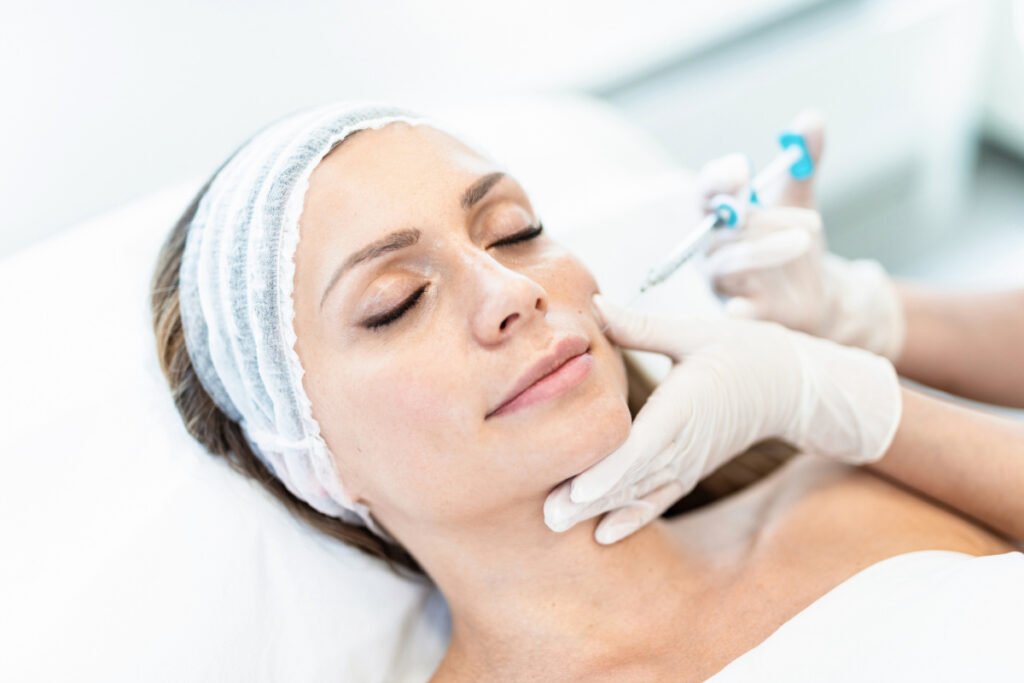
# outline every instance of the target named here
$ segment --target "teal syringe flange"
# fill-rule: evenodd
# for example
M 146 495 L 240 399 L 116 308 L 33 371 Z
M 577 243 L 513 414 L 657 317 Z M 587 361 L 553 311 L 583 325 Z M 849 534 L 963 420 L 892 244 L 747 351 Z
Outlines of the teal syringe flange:
M 790 172 L 794 179 L 800 180 L 804 180 L 810 177 L 814 171 L 814 166 L 813 161 L 806 143 L 806 139 L 802 134 L 792 131 L 783 131 L 779 137 L 779 144 L 785 150 L 795 146 L 799 148 L 801 155 L 799 159 L 790 166 Z

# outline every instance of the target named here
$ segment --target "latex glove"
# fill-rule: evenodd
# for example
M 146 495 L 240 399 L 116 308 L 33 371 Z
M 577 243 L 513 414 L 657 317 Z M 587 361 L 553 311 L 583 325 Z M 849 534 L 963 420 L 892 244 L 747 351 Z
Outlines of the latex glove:
M 583 520 L 608 512 L 594 532 L 599 543 L 613 543 L 651 521 L 718 467 L 756 442 L 775 436 L 802 449 L 843 462 L 859 464 L 880 460 L 892 441 L 901 413 L 900 389 L 892 363 L 878 355 L 789 330 L 776 323 L 727 319 L 671 319 L 648 316 L 619 307 L 594 295 L 595 307 L 608 324 L 607 336 L 619 346 L 665 354 L 673 361 L 672 367 L 638 414 L 624 443 L 600 462 L 554 490 L 545 502 L 545 521 L 552 530 L 562 531 Z
M 824 135 L 825 119 L 819 111 L 812 109 L 805 109 L 796 116 L 787 128 L 803 135 L 816 170 L 809 178 L 798 180 L 787 174 L 780 182 L 761 191 L 758 198 L 761 206 L 787 206 L 813 209 L 817 207 L 815 185 L 824 149 Z M 715 195 L 723 193 L 734 195 L 751 180 L 752 162 L 746 155 L 736 153 L 723 156 L 708 163 L 698 172 L 697 185 L 698 191 L 706 204 L 705 208 L 710 210 L 710 201 Z
M 894 286 L 881 265 L 870 259 L 851 261 L 828 253 L 820 218 L 809 211 L 814 205 L 814 176 L 802 182 L 788 177 L 777 187 L 760 192 L 761 208 L 751 207 L 738 229 L 717 231 L 697 265 L 717 295 L 725 299 L 725 312 L 732 316 L 776 321 L 790 328 L 875 352 L 895 361 L 902 350 L 905 334 L 904 312 Z M 698 187 L 706 202 L 718 193 L 737 194 L 750 182 L 750 163 L 743 155 L 730 155 L 706 164 L 698 176 Z M 804 134 L 816 166 L 820 163 L 824 140 L 824 120 L 816 111 L 806 109 L 790 126 Z

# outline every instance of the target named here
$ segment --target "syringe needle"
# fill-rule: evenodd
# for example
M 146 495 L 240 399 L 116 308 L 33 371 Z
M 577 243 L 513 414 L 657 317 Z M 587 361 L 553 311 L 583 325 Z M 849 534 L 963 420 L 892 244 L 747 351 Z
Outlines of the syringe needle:
M 649 271 L 646 279 L 640 289 L 641 293 L 653 286 L 663 282 L 694 254 L 704 237 L 713 230 L 720 220 L 717 214 L 712 213 L 705 217 L 699 225 L 683 240 L 676 246 L 663 262 Z
M 630 308 L 653 286 L 661 283 L 686 262 L 690 257 L 694 255 L 701 241 L 719 222 L 719 217 L 715 214 L 709 214 L 693 231 L 688 237 L 678 244 L 664 261 L 649 272 L 644 282 L 625 307 Z M 606 322 L 600 329 L 602 333 L 607 329 L 608 325 Z

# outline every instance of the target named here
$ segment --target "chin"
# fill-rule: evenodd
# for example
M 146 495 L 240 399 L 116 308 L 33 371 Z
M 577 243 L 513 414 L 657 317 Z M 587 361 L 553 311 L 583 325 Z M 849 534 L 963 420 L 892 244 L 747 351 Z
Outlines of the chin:
M 569 393 L 540 404 L 529 406 L 517 414 L 508 415 L 489 436 L 494 440 L 496 452 L 514 453 L 515 467 L 534 484 L 539 476 L 551 487 L 585 470 L 611 453 L 625 441 L 631 429 L 632 417 L 628 404 L 625 369 L 621 359 L 609 347 L 597 348 L 596 362 L 589 377 Z
M 557 461 L 562 467 L 559 476 L 564 479 L 574 476 L 598 462 L 619 447 L 626 439 L 631 429 L 632 419 L 626 398 L 614 382 L 609 381 L 604 383 L 595 383 L 594 391 L 581 395 L 576 401 L 568 402 L 558 416 L 559 424 L 555 438 L 561 440 L 556 449 L 559 453 Z
M 624 443 L 630 432 L 632 424 L 632 417 L 625 398 L 620 396 L 611 396 L 606 405 L 602 405 L 587 426 L 590 431 L 589 435 L 581 446 L 587 446 L 581 449 L 582 465 L 579 472 L 597 463 Z

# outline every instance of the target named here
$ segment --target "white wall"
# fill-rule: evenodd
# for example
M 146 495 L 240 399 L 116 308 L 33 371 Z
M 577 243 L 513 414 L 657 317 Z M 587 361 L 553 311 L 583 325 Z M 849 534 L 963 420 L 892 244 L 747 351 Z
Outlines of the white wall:
M 730 30 L 818 0 L 699 0 L 685 4 L 669 0 L 522 0 L 516 3 L 486 3 L 467 0 L 309 0 L 284 3 L 265 0 L 134 2 L 127 0 L 41 0 L 31 3 L 5 3 L 0 18 L 0 198 L 6 211 L 0 234 L 0 256 L 77 221 L 169 183 L 209 172 L 256 128 L 296 108 L 328 100 L 355 97 L 403 98 L 406 103 L 427 95 L 473 96 L 512 89 L 580 87 L 626 76 L 644 65 Z M 743 22 L 734 21 L 739 6 L 745 7 Z
M 979 0 L 850 1 L 829 3 L 782 24 L 765 29 L 711 53 L 684 60 L 640 82 L 610 92 L 608 97 L 663 141 L 682 160 L 693 168 L 729 150 L 749 153 L 758 167 L 776 154 L 775 134 L 805 105 L 822 108 L 827 118 L 826 147 L 818 177 L 821 203 L 832 247 L 842 255 L 878 257 L 887 267 L 898 269 L 934 242 L 954 239 L 962 221 L 973 165 L 983 99 L 990 22 L 989 3 Z
M 43 0 L 4 7 L 0 19 L 0 198 L 6 211 L 0 232 L 0 257 L 74 223 L 166 185 L 208 174 L 255 129 L 293 109 L 328 100 L 356 97 L 396 99 L 409 104 L 519 90 L 572 88 L 606 93 L 661 136 L 683 162 L 693 165 L 734 148 L 767 154 L 771 134 L 805 103 L 830 104 L 835 123 L 827 187 L 834 204 L 857 205 L 878 188 L 864 181 L 882 178 L 903 159 L 928 177 L 922 184 L 954 205 L 970 155 L 964 154 L 974 121 L 975 49 L 988 0 L 539 0 L 495 4 L 461 0 L 310 0 L 288 3 L 237 0 L 160 2 Z

